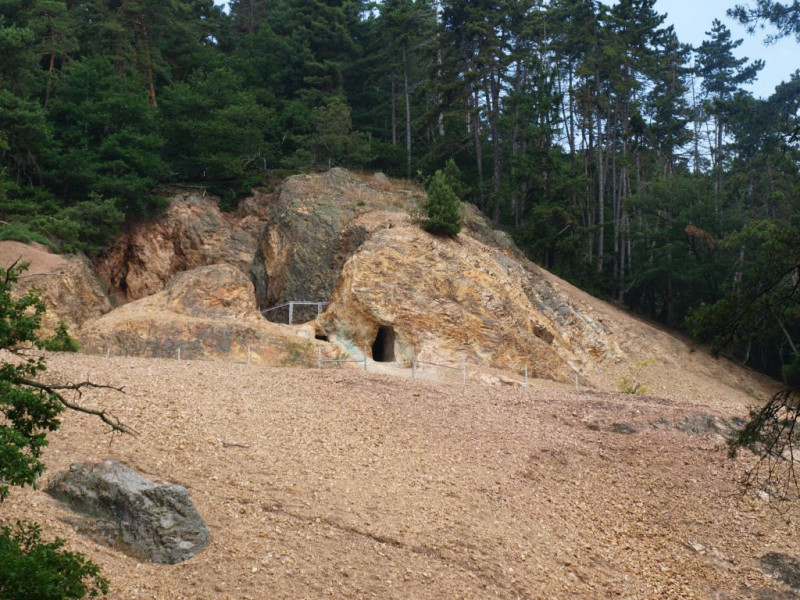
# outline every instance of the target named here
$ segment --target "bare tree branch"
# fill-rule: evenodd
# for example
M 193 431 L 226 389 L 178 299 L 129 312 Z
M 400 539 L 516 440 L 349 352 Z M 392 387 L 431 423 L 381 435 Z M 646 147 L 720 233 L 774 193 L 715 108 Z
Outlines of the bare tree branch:
M 115 431 L 138 437 L 138 432 L 122 422 L 119 418 L 108 411 L 85 407 L 68 400 L 59 392 L 66 391 L 75 391 L 80 398 L 83 389 L 110 389 L 124 394 L 124 388 L 84 381 L 85 382 L 55 385 L 42 383 L 34 380 L 22 379 L 19 383 L 43 391 L 54 396 L 68 409 L 98 417 Z

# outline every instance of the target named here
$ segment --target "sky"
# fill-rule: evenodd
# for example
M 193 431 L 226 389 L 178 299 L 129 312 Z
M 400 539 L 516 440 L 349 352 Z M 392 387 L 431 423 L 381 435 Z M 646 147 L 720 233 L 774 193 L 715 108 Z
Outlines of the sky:
M 800 68 L 800 45 L 792 38 L 785 38 L 770 46 L 764 45 L 763 40 L 767 31 L 757 31 L 752 35 L 747 32 L 745 28 L 726 16 L 725 11 L 737 4 L 748 4 L 748 0 L 688 0 L 657 0 L 655 6 L 656 11 L 661 14 L 667 13 L 666 25 L 674 25 L 678 37 L 681 42 L 699 46 L 707 37 L 704 32 L 710 31 L 713 20 L 718 19 L 731 30 L 733 40 L 743 39 L 743 43 L 734 52 L 738 58 L 746 56 L 751 60 L 760 59 L 764 60 L 765 66 L 754 85 L 746 86 L 755 96 L 765 98 L 772 94 L 778 84 L 789 79 L 790 75 Z M 756 0 L 749 0 L 749 4 L 754 5 Z
M 786 38 L 768 47 L 763 42 L 766 32 L 757 32 L 753 35 L 748 34 L 745 28 L 726 16 L 726 10 L 738 3 L 755 4 L 755 0 L 656 0 L 655 11 L 668 16 L 664 24 L 673 25 L 681 42 L 699 46 L 706 38 L 705 32 L 710 31 L 713 20 L 717 18 L 730 29 L 734 40 L 743 39 L 743 43 L 735 52 L 739 58 L 746 56 L 751 60 L 760 59 L 765 60 L 765 66 L 754 85 L 746 86 L 755 96 L 765 98 L 769 96 L 780 82 L 788 80 L 791 74 L 800 68 L 800 45 L 792 38 Z M 217 5 L 227 5 L 224 0 L 214 0 Z

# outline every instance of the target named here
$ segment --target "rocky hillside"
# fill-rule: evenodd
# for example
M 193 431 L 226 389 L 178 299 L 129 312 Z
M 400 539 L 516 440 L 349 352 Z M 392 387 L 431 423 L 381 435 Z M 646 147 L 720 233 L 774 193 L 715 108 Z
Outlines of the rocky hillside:
M 371 360 L 375 367 L 410 376 L 412 360 L 460 368 L 465 363 L 469 379 L 492 383 L 521 381 L 527 368 L 529 376 L 607 390 L 628 390 L 683 399 L 706 398 L 720 384 L 727 386 L 725 394 L 751 401 L 760 395 L 762 382 L 745 371 L 733 369 L 700 353 L 691 355 L 685 342 L 583 293 L 526 260 L 505 235 L 492 229 L 476 210 L 464 207 L 465 230 L 454 240 L 425 234 L 410 217 L 423 192 L 411 183 L 333 169 L 325 174 L 289 177 L 275 192 L 253 194 L 234 215 L 220 212 L 215 200 L 199 191 L 174 191 L 164 218 L 132 225 L 91 272 L 86 259 L 57 257 L 3 242 L 6 261 L 19 252 L 33 262 L 35 275 L 54 316 L 68 320 L 87 353 L 127 355 L 215 359 L 276 364 L 288 361 L 314 365 L 318 356 Z M 326 303 L 295 309 L 293 327 L 270 321 L 287 321 L 288 309 L 280 305 L 292 299 Z M 689 370 L 698 376 L 690 381 L 682 376 Z M 452 371 L 437 368 L 442 378 Z
M 55 382 L 90 378 L 128 391 L 92 390 L 79 401 L 111 411 L 141 435 L 113 437 L 86 415 L 70 414 L 45 455 L 49 477 L 77 462 L 117 459 L 153 481 L 185 485 L 212 534 L 207 550 L 173 567 L 142 562 L 81 535 L 69 510 L 39 490 L 15 490 L 3 506 L 2 518 L 35 520 L 101 565 L 112 582 L 112 598 L 241 600 L 263 598 L 670 598 L 783 600 L 798 597 L 799 538 L 795 516 L 772 511 L 769 497 L 739 497 L 737 482 L 753 457 L 725 458 L 723 436 L 769 389 L 771 383 L 726 361 L 691 352 L 686 342 L 578 290 L 529 262 L 476 212 L 465 210 L 466 229 L 454 240 L 423 233 L 408 216 L 422 193 L 409 183 L 333 170 L 327 174 L 292 178 L 274 193 L 254 195 L 234 216 L 220 213 L 212 199 L 188 191 L 175 195 L 163 220 L 135 225 L 93 271 L 86 258 L 53 256 L 40 248 L 0 242 L 0 256 L 6 265 L 19 257 L 32 263 L 25 286 L 38 285 L 50 308 L 50 323 L 67 318 L 83 345 L 84 355 L 51 355 L 48 376 Z M 323 313 L 298 326 L 266 320 L 258 309 L 294 299 L 326 302 Z M 362 359 L 366 349 L 368 369 L 291 369 L 276 366 L 317 366 L 318 358 Z M 410 359 L 425 361 L 421 368 L 411 381 Z M 528 388 L 519 385 L 525 367 L 534 378 Z M 466 386 L 460 372 L 427 363 L 461 367 L 466 364 Z

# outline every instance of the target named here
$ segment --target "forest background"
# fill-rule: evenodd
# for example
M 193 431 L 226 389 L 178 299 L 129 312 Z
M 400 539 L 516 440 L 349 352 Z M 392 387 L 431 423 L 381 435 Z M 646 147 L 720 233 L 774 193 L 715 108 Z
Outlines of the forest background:
M 734 56 L 739 43 L 719 19 L 696 48 L 682 42 L 651 0 L 620 0 L 611 7 L 595 0 L 383 0 L 232 0 L 226 12 L 209 0 L 0 0 L 0 238 L 43 242 L 60 251 L 102 253 L 127 221 L 158 215 L 165 205 L 164 185 L 196 185 L 218 195 L 228 211 L 254 187 L 269 186 L 295 172 L 338 165 L 424 180 L 453 158 L 460 171 L 455 192 L 484 211 L 497 226 L 507 230 L 534 261 L 590 291 L 672 328 L 688 329 L 714 349 L 791 382 L 800 374 L 800 292 L 800 70 L 763 100 L 746 91 L 764 64 Z M 763 0 L 731 13 L 739 20 L 800 42 L 797 9 Z

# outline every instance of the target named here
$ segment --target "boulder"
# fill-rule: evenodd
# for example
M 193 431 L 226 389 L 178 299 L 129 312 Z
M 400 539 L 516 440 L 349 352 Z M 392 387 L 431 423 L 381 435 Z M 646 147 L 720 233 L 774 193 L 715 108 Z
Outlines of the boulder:
M 776 552 L 769 552 L 761 557 L 760 561 L 762 570 L 768 575 L 784 583 L 793 589 L 800 590 L 800 561 L 796 558 L 787 554 Z
M 345 263 L 328 309 L 317 321 L 329 339 L 354 352 L 366 346 L 374 359 L 391 361 L 408 366 L 414 354 L 421 360 L 455 365 L 465 355 L 467 362 L 520 372 L 527 366 L 531 377 L 572 382 L 575 371 L 618 355 L 619 351 L 604 326 L 579 311 L 543 277 L 535 266 L 523 263 L 505 253 L 500 245 L 482 242 L 464 233 L 453 239 L 434 236 L 409 223 L 376 230 Z
M 208 546 L 210 537 L 203 520 L 191 501 L 185 487 L 173 484 L 156 484 L 119 462 L 108 460 L 98 464 L 73 464 L 70 469 L 55 476 L 48 485 L 47 492 L 85 517 L 77 527 L 98 541 L 121 549 L 132 556 L 164 564 L 173 564 L 190 559 Z

